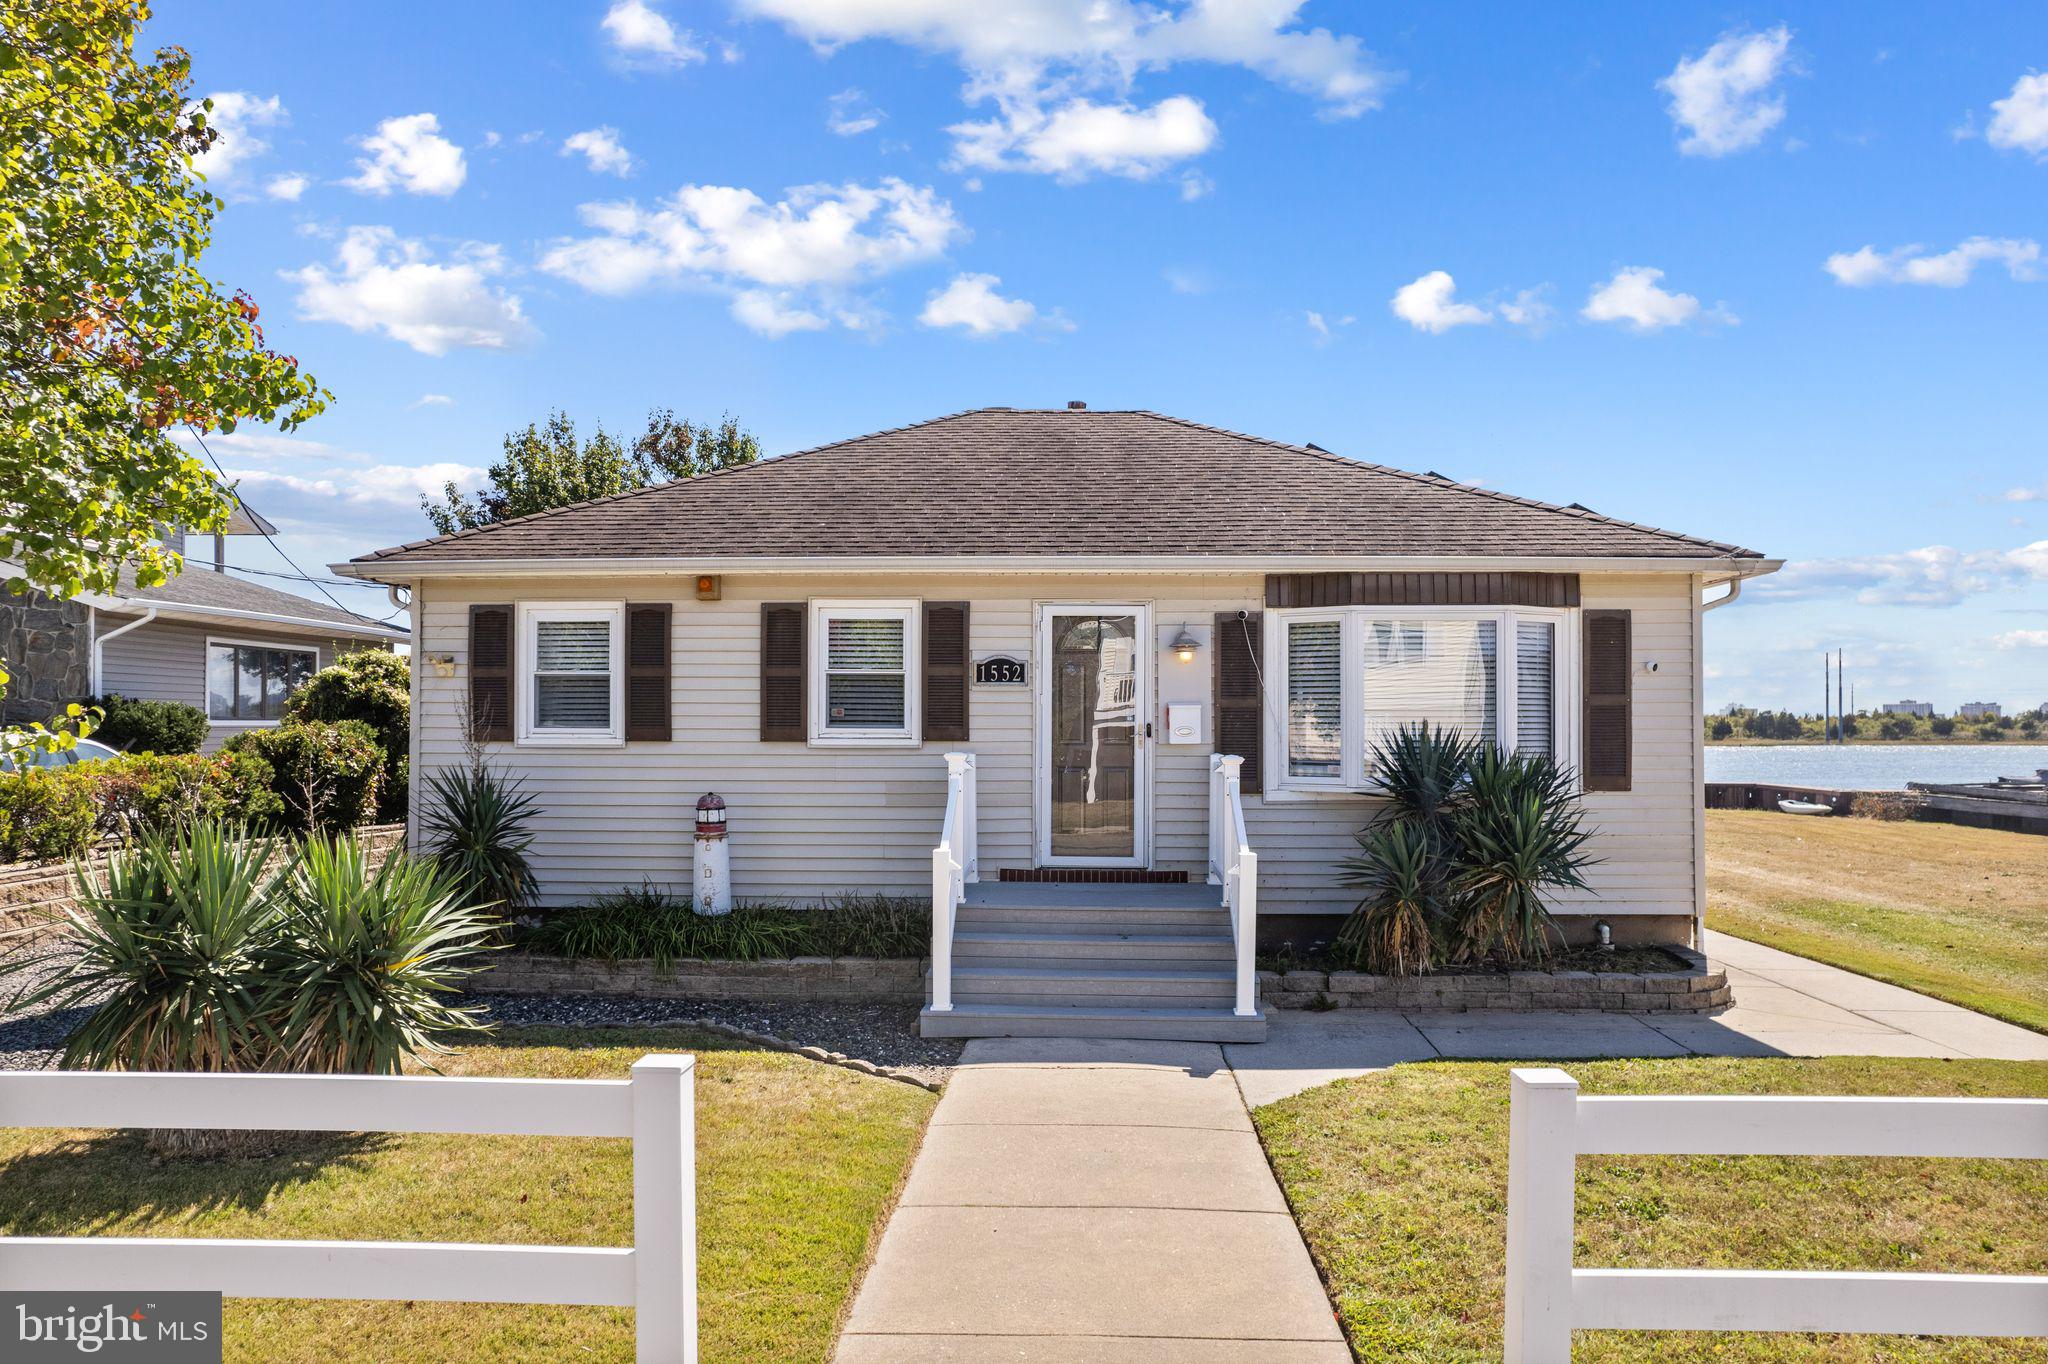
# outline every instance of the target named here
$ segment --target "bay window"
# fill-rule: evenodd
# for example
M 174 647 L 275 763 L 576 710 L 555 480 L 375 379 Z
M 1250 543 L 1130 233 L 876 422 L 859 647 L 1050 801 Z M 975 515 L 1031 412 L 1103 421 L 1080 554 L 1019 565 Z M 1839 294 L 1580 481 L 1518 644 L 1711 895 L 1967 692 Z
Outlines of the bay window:
M 521 658 L 525 671 L 519 740 L 530 743 L 623 743 L 621 691 L 624 671 L 622 666 L 623 606 L 617 603 L 521 605 Z
M 811 742 L 823 744 L 879 744 L 916 742 L 917 699 L 911 673 L 919 652 L 917 604 L 909 601 L 821 601 L 812 603 L 811 639 Z
M 1359 607 L 1334 610 L 1269 611 L 1267 656 L 1279 664 L 1271 683 L 1279 714 L 1275 789 L 1364 790 L 1373 786 L 1372 755 L 1393 733 L 1423 723 L 1516 750 L 1550 753 L 1572 761 L 1575 621 L 1572 612 L 1529 608 Z

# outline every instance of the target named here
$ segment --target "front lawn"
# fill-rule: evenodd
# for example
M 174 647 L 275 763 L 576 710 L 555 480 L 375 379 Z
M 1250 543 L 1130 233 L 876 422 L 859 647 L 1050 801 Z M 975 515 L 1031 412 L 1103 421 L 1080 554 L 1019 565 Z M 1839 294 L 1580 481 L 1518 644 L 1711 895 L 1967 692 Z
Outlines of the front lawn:
M 1508 1066 L 1490 1063 L 1414 1064 L 1313 1089 L 1254 1112 L 1255 1122 L 1360 1360 L 1433 1364 L 1500 1359 L 1508 1147 Z M 1576 1261 L 1582 1266 L 2048 1274 L 2048 1162 L 1601 1156 L 1579 1161 Z M 1690 1059 L 1565 1063 L 1587 1093 L 1799 1093 L 2048 1097 L 2048 1063 L 1851 1058 L 1730 1060 Z M 1884 1337 L 1588 1332 L 1576 1336 L 1575 1360 L 1638 1364 L 1741 1360 L 1748 1364 L 1974 1364 L 2041 1359 L 2039 1342 Z
M 446 1074 L 568 1078 L 624 1077 L 633 1061 L 648 1051 L 689 1051 L 697 1057 L 701 1337 L 704 1361 L 818 1361 L 828 1355 L 837 1323 L 936 1099 L 924 1090 L 690 1031 L 524 1029 L 476 1043 L 441 1065 Z M 104 1234 L 302 1239 L 385 1239 L 625 1246 L 631 1244 L 631 1145 L 619 1140 L 451 1136 L 335 1136 L 266 1160 L 156 1165 L 133 1134 L 0 1129 L 0 1235 Z M 226 1357 L 240 1361 L 377 1362 L 614 1360 L 633 1358 L 632 1313 L 623 1309 L 408 1303 L 230 1300 L 226 1310 Z
M 2034 1029 L 2048 1033 L 2048 838 L 1945 824 L 1853 818 L 1796 818 L 1769 811 L 1706 811 L 1708 838 L 1708 927 L 1919 991 Z

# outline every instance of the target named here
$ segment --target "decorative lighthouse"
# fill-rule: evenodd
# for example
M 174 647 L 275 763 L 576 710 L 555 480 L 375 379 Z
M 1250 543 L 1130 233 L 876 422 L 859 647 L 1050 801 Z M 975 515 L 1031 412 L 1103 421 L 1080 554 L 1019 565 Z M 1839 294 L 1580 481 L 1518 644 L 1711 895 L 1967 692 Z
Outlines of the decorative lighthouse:
M 695 834 L 695 914 L 720 917 L 731 912 L 732 906 L 726 802 L 714 793 L 707 793 L 697 802 Z

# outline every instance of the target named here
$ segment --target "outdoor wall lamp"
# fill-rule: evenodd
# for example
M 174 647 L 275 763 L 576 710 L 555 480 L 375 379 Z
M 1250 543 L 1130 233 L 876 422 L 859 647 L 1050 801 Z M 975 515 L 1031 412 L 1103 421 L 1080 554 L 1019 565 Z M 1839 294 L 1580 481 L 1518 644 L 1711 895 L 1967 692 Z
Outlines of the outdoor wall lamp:
M 1179 661 L 1183 663 L 1193 662 L 1200 647 L 1200 641 L 1193 636 L 1185 624 L 1170 645 Z

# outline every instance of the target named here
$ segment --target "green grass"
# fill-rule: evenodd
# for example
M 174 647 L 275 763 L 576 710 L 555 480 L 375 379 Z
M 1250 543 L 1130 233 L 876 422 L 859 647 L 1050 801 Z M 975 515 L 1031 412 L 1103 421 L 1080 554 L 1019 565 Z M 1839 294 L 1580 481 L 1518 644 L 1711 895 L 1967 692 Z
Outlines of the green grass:
M 1254 1119 L 1358 1357 L 1373 1364 L 1472 1364 L 1501 1358 L 1509 1067 L 1490 1063 L 1413 1064 L 1312 1090 L 1255 1111 Z M 2048 1274 L 2048 1161 L 1601 1156 L 1579 1161 L 1576 1261 L 1580 1266 Z M 2048 1063 L 1853 1058 L 1734 1060 L 1696 1059 L 1567 1063 L 1586 1093 L 1733 1093 L 1884 1094 L 2048 1097 Z M 1588 1332 L 1577 1335 L 1574 1359 L 1583 1364 L 1672 1364 L 1738 1360 L 1748 1364 L 1991 1364 L 2042 1359 L 2039 1342 L 1861 1336 Z
M 2048 1033 L 2048 837 L 1933 823 L 1856 819 L 1799 819 L 1762 811 L 1708 811 L 1708 927 L 1945 999 L 2025 1027 Z
M 688 1050 L 697 1057 L 701 1341 L 705 1362 L 821 1361 L 936 1099 L 920 1089 L 693 1032 L 528 1029 L 468 1046 L 442 1067 L 443 1073 L 558 1078 L 624 1077 L 632 1061 L 651 1050 Z M 631 1146 L 624 1141 L 420 1135 L 314 1138 L 270 1159 L 154 1164 L 136 1134 L 0 1129 L 0 1233 L 463 1241 L 624 1246 L 631 1243 Z M 374 1362 L 632 1360 L 632 1313 L 618 1309 L 455 1304 L 230 1300 L 225 1314 L 227 1360 L 370 1364 Z

